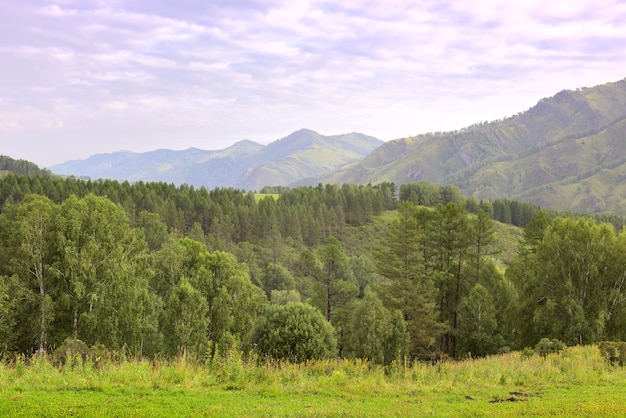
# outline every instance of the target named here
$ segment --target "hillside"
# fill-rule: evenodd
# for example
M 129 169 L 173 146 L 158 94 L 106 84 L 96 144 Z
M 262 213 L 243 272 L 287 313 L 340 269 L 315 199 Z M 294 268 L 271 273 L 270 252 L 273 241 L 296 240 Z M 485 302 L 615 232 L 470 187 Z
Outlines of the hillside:
M 303 129 L 295 132 L 266 146 L 249 141 L 241 141 L 225 149 L 216 151 L 207 151 L 194 148 L 182 151 L 160 150 L 144 153 L 122 152 L 95 155 L 85 160 L 70 161 L 50 168 L 55 173 L 60 174 L 133 181 L 160 181 L 177 184 L 185 184 L 210 188 L 219 187 L 232 187 L 248 190 L 257 190 L 269 185 L 286 185 L 307 178 L 324 176 L 346 164 L 359 161 L 383 143 L 378 139 L 357 133 L 332 136 L 324 136 L 310 130 Z
M 397 184 L 420 181 L 459 185 L 464 194 L 486 199 L 505 198 L 517 199 L 539 204 L 543 207 L 592 213 L 605 212 L 626 215 L 626 190 L 621 181 L 626 173 L 626 148 L 626 79 L 613 83 L 570 91 L 562 91 L 550 98 L 540 100 L 533 108 L 506 119 L 474 125 L 455 132 L 426 134 L 387 142 L 362 161 L 325 178 L 324 182 L 354 183 L 361 184 L 391 181 Z
M 30 175 L 28 176 L 37 175 L 49 175 L 50 173 L 48 170 L 42 169 L 35 164 L 31 162 L 21 159 L 14 159 L 8 156 L 0 155 L 0 176 L 1 176 L 7 173 L 21 174 Z
M 184 183 L 198 185 L 207 176 L 218 179 L 232 175 L 230 168 L 234 166 L 238 158 L 245 158 L 259 149 L 263 146 L 250 141 L 241 141 L 223 150 L 215 151 L 206 151 L 195 148 L 179 151 L 162 149 L 144 153 L 137 153 L 126 151 L 94 155 L 85 160 L 73 160 L 50 168 L 56 174 L 83 176 L 93 178 L 105 178 L 134 181 L 161 181 L 178 184 Z M 210 166 L 211 170 L 201 173 L 194 173 L 194 168 Z M 200 175 L 194 178 L 193 174 Z
M 300 130 L 259 150 L 252 158 L 249 164 L 249 168 L 239 177 L 238 182 L 242 187 L 248 190 L 258 190 L 267 185 L 289 185 L 306 178 L 315 178 L 323 176 L 342 166 L 359 161 L 383 143 L 378 139 L 358 133 L 330 136 L 323 136 L 311 130 Z

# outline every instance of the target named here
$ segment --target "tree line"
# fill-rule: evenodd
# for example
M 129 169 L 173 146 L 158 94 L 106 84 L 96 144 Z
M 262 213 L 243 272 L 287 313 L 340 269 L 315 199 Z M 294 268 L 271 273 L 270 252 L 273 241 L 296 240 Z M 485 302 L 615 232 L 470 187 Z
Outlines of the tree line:
M 530 204 L 480 201 L 465 197 L 454 187 L 419 183 L 404 185 L 322 185 L 278 190 L 278 196 L 261 197 L 235 189 L 205 189 L 159 183 L 95 181 L 45 176 L 6 175 L 0 182 L 0 337 L 3 351 L 28 353 L 53 350 L 69 338 L 139 356 L 190 354 L 212 356 L 235 349 L 298 361 L 321 355 L 357 357 L 384 364 L 408 356 L 415 358 L 480 356 L 533 345 L 545 337 L 576 345 L 625 337 L 626 315 L 624 308 L 624 235 L 611 224 L 584 217 L 542 211 Z M 518 254 L 503 272 L 492 261 L 498 251 L 493 218 L 506 203 L 526 227 Z M 364 250 L 348 236 L 364 232 L 374 251 Z M 391 214 L 391 221 L 380 221 L 382 213 Z
M 142 213 L 146 212 L 158 215 L 167 228 L 186 234 L 193 230 L 201 230 L 216 247 L 238 242 L 260 240 L 266 238 L 274 226 L 280 228 L 282 236 L 315 244 L 333 234 L 340 234 L 345 225 L 360 225 L 394 204 L 394 198 L 387 185 L 376 186 L 334 185 L 289 189 L 282 192 L 279 199 L 267 198 L 257 202 L 254 193 L 230 188 L 218 188 L 211 190 L 186 185 L 176 186 L 172 184 L 139 182 L 133 183 L 110 180 L 89 180 L 51 176 L 29 176 L 8 174 L 0 183 L 0 202 L 19 202 L 30 193 L 47 196 L 53 203 L 60 203 L 73 195 L 81 198 L 91 193 L 106 197 L 113 202 L 121 205 L 128 214 L 131 223 L 134 227 L 146 220 Z

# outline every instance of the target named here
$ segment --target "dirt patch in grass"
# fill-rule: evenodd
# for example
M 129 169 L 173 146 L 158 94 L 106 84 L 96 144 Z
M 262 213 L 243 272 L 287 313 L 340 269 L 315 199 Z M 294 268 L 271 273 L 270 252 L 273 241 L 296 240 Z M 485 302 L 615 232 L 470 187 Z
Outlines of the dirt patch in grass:
M 529 397 L 534 396 L 541 396 L 537 394 L 532 394 L 521 392 L 515 391 L 508 394 L 512 396 L 510 396 L 505 398 L 495 398 L 489 401 L 489 403 L 497 403 L 512 402 L 516 402 L 527 401 Z

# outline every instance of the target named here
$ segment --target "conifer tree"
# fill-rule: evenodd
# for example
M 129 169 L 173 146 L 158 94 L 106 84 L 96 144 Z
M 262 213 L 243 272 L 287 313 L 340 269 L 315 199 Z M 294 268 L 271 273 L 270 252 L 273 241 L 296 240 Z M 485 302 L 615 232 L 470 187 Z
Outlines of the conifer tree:
M 441 329 L 435 308 L 436 291 L 430 275 L 425 275 L 423 252 L 422 246 L 424 239 L 423 233 L 418 222 L 418 208 L 412 204 L 406 202 L 400 204 L 398 208 L 398 218 L 394 220 L 381 244 L 376 256 L 378 272 L 383 277 L 382 281 L 378 286 L 378 295 L 388 309 L 401 311 L 411 339 L 410 346 L 411 355 L 426 357 L 432 350 Z

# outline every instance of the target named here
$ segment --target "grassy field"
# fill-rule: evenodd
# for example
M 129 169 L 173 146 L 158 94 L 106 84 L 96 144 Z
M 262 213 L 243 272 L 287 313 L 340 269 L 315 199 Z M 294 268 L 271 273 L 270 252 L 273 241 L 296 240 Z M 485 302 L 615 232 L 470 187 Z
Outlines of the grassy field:
M 254 196 L 254 198 L 257 203 L 261 200 L 266 197 L 271 197 L 275 200 L 277 200 L 278 199 L 280 195 L 278 194 L 269 194 L 259 193 L 255 193 Z
M 626 376 L 623 368 L 607 365 L 595 347 L 573 347 L 560 354 L 522 359 L 518 352 L 486 359 L 444 363 L 436 365 L 420 364 L 387 368 L 373 367 L 357 361 L 328 360 L 302 365 L 283 364 L 259 365 L 244 362 L 237 358 L 215 364 L 202 365 L 180 359 L 174 362 L 128 361 L 97 366 L 89 362 L 56 368 L 43 358 L 0 366 L 0 416 L 122 416 L 126 417 L 163 416 L 409 416 L 626 416 Z

